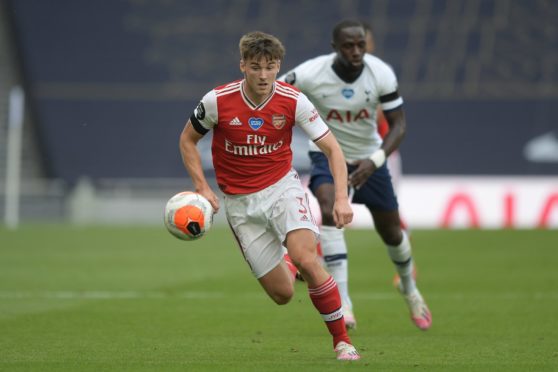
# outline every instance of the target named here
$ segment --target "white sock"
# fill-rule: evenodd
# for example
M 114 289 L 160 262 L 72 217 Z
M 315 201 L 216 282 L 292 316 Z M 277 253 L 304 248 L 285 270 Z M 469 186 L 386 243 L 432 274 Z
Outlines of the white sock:
M 344 230 L 331 226 L 321 226 L 320 240 L 326 268 L 332 276 L 337 284 L 343 305 L 352 309 L 352 302 L 349 296 L 348 287 L 348 271 L 347 248 L 344 236 Z
M 412 275 L 413 271 L 413 263 L 410 242 L 405 231 L 402 231 L 403 237 L 402 242 L 397 246 L 393 246 L 387 245 L 388 254 L 395 265 L 397 273 L 398 273 L 401 279 L 401 283 L 404 293 L 410 293 L 416 289 L 416 285 Z

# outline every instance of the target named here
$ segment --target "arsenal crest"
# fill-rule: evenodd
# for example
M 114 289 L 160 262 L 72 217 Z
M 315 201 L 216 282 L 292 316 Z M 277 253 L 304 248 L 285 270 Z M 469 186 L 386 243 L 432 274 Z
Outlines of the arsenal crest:
M 273 115 L 272 116 L 272 123 L 275 128 L 279 130 L 283 128 L 284 127 L 286 123 L 286 119 L 285 115 L 281 114 L 275 114 Z

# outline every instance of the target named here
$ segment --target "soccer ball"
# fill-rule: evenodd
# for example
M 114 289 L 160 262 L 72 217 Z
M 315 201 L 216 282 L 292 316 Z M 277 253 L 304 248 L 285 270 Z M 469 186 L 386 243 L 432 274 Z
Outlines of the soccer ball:
M 201 195 L 194 192 L 185 191 L 177 194 L 170 198 L 165 207 L 164 222 L 166 227 L 171 234 L 182 240 L 195 240 L 200 238 L 212 227 L 214 210 L 208 200 Z

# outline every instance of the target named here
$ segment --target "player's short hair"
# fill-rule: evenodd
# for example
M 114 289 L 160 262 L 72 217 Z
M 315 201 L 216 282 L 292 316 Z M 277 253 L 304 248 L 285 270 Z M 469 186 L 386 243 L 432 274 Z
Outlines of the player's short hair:
M 272 35 L 257 31 L 246 33 L 241 38 L 239 44 L 240 55 L 243 60 L 254 58 L 259 59 L 263 57 L 270 59 L 283 60 L 285 53 L 285 48 L 279 39 Z
M 332 38 L 333 42 L 337 42 L 339 39 L 342 30 L 346 28 L 353 27 L 362 27 L 365 32 L 366 30 L 364 26 L 361 21 L 350 19 L 345 19 L 336 24 L 333 29 L 332 34 Z
M 366 21 L 362 21 L 360 22 L 365 31 L 365 32 L 369 32 L 373 34 L 373 29 L 370 23 Z

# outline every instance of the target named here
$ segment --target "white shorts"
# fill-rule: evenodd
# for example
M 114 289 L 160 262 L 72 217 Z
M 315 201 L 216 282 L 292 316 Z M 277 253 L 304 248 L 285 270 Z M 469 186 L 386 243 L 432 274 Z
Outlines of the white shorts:
M 274 184 L 258 192 L 242 195 L 225 195 L 224 200 L 226 211 L 226 216 L 243 254 L 255 277 L 259 279 L 278 265 L 284 254 L 282 246 L 289 232 L 298 229 L 308 229 L 319 235 L 319 230 L 310 210 L 308 197 L 302 186 L 298 174 L 292 169 L 284 177 Z

